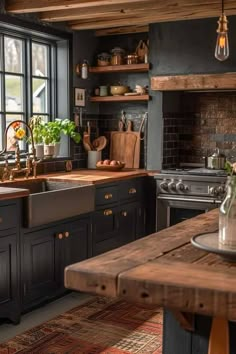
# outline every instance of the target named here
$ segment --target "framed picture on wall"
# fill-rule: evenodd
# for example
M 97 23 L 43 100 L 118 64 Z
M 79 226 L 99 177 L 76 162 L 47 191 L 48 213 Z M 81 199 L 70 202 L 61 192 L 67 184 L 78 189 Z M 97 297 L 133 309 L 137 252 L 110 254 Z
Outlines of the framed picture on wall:
M 75 100 L 74 104 L 75 106 L 84 107 L 85 105 L 85 91 L 87 90 L 80 88 L 75 88 L 74 91 L 74 99 L 75 97 L 74 102 Z

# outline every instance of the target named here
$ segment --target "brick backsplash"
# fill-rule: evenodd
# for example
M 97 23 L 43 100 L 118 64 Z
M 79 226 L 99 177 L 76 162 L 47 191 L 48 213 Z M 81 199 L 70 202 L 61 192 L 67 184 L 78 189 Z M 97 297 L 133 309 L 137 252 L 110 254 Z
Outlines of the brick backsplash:
M 181 163 L 187 162 L 190 163 L 203 163 L 203 157 L 213 153 L 215 148 L 219 148 L 227 156 L 231 156 L 232 150 L 236 148 L 236 92 L 203 92 L 201 93 L 184 93 L 181 97 L 180 112 L 174 113 L 164 112 L 164 135 L 163 158 L 163 167 L 174 167 Z

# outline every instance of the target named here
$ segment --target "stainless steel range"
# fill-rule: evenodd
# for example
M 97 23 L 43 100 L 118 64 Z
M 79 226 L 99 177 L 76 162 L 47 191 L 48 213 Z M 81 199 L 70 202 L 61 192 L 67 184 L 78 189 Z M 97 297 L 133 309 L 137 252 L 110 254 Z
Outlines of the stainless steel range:
M 197 168 L 193 169 L 180 169 L 162 170 L 161 173 L 155 176 L 157 187 L 156 212 L 156 230 L 158 231 L 162 229 L 173 225 L 197 215 L 218 207 L 221 203 L 224 197 L 225 193 L 226 173 L 222 170 L 211 170 L 203 168 Z

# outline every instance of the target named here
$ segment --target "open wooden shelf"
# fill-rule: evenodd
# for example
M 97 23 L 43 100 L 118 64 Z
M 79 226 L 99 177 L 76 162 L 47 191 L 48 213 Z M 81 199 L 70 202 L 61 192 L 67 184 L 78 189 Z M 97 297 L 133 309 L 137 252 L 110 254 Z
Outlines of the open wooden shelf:
M 121 96 L 102 96 L 90 97 L 90 101 L 93 102 L 118 102 L 135 101 L 148 101 L 150 98 L 150 96 L 148 95 L 127 96 L 123 96 L 123 95 Z
M 102 66 L 94 67 L 90 67 L 89 70 L 90 73 L 107 73 L 112 72 L 110 73 L 119 72 L 148 72 L 149 68 L 149 63 L 142 63 L 140 64 L 133 64 L 127 65 L 129 64 L 124 65 Z

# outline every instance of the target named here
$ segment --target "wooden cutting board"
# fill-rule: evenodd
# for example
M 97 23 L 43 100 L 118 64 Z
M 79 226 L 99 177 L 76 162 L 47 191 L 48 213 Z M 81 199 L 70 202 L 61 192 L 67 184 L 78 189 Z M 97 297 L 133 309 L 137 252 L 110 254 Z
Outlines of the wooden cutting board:
M 110 137 L 110 160 L 116 160 L 120 161 L 125 162 L 125 168 L 139 168 L 140 160 L 140 143 L 142 126 L 143 124 L 141 123 L 139 131 L 137 132 L 132 131 L 132 122 L 128 122 L 128 126 L 126 131 L 112 131 Z

